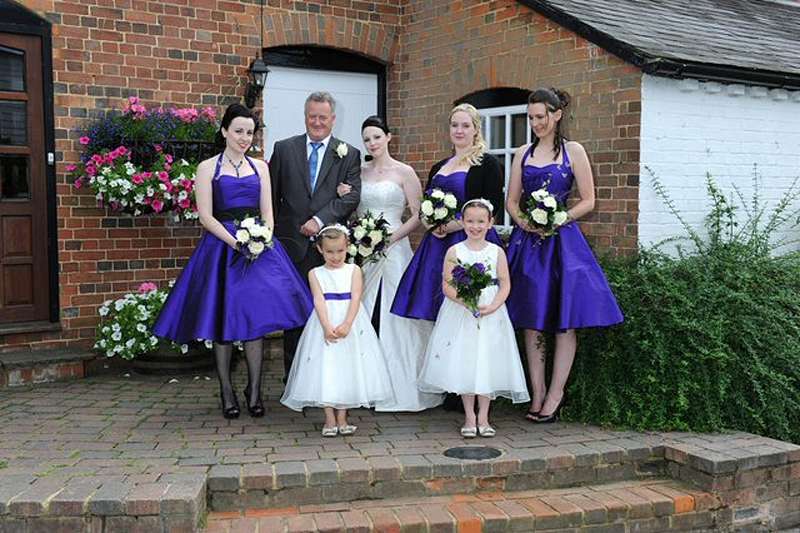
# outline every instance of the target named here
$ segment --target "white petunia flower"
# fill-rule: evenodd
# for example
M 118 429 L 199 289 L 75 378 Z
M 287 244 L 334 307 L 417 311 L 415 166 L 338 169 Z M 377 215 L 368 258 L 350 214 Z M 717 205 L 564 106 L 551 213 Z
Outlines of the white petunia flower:
M 110 310 L 109 309 L 107 306 L 104 305 L 99 308 L 98 312 L 101 317 L 103 317 L 107 316 Z

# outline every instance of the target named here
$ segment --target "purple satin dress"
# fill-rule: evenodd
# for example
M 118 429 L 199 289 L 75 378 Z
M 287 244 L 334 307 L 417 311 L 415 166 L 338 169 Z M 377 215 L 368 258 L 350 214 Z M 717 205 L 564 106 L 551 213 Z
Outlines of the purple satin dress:
M 444 260 L 447 250 L 453 245 L 466 239 L 464 230 L 458 230 L 440 239 L 429 232 L 425 234 L 401 279 L 390 312 L 403 317 L 435 321 L 444 298 L 442 286 Z M 459 206 L 466 201 L 466 171 L 458 171 L 447 175 L 437 174 L 431 180 L 428 190 L 435 188 L 454 194 L 458 201 Z M 487 234 L 487 240 L 502 247 L 502 243 L 493 227 Z
M 623 322 L 622 313 L 603 273 L 576 222 L 571 222 L 560 228 L 556 235 L 543 239 L 516 226 L 510 238 L 508 256 L 511 284 L 511 291 L 506 303 L 514 327 L 549 332 L 562 332 L 568 329 L 609 326 Z M 547 190 L 565 204 L 572 187 L 574 176 L 566 149 L 562 144 L 563 163 L 537 167 L 525 164 L 534 147 L 528 149 L 522 159 L 522 199 L 548 182 Z
M 313 308 L 310 292 L 278 240 L 273 238 L 274 247 L 265 251 L 251 263 L 241 254 L 209 232 L 205 232 L 172 289 L 153 328 L 155 335 L 181 343 L 202 339 L 224 342 L 252 340 L 276 331 L 304 326 Z M 217 162 L 212 186 L 214 215 L 233 236 L 235 229 L 234 219 L 241 217 L 246 213 L 256 215 L 260 213 L 260 179 L 254 163 L 248 158 L 253 174 L 239 178 L 224 174 L 220 176 L 221 155 Z

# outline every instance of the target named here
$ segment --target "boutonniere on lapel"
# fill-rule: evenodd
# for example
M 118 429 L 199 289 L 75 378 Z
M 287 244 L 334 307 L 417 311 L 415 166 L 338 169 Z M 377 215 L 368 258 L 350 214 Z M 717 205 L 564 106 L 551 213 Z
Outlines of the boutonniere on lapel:
M 348 147 L 346 143 L 342 142 L 340 142 L 336 148 L 335 151 L 336 154 L 340 159 L 345 157 L 348 153 Z

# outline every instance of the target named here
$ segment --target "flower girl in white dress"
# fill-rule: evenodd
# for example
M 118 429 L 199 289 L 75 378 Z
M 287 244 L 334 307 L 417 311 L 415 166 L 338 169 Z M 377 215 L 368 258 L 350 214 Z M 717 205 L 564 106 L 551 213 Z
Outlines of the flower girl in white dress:
M 492 437 L 497 433 L 488 420 L 490 401 L 499 396 L 509 398 L 513 403 L 527 402 L 529 397 L 513 328 L 504 303 L 510 291 L 509 271 L 505 254 L 500 247 L 487 241 L 485 237 L 492 223 L 492 204 L 486 199 L 475 199 L 465 203 L 462 209 L 462 222 L 468 239 L 449 247 L 443 266 L 443 291 L 446 297 L 440 309 L 425 355 L 425 361 L 418 380 L 420 390 L 431 392 L 449 392 L 461 395 L 465 411 L 465 421 L 460 434 L 468 439 L 475 436 Z M 481 290 L 476 311 L 469 309 L 464 301 L 458 297 L 457 289 L 450 284 L 457 261 L 466 266 L 481 262 L 497 281 Z M 475 396 L 478 403 L 477 421 L 475 411 Z
M 328 437 L 353 434 L 357 428 L 347 422 L 347 409 L 374 406 L 376 402 L 391 401 L 394 395 L 387 367 L 378 338 L 361 303 L 363 279 L 358 266 L 345 262 L 348 243 L 347 228 L 337 224 L 324 227 L 317 236 L 317 246 L 326 263 L 309 271 L 309 279 L 315 310 L 302 333 L 281 402 L 289 408 L 300 411 L 305 407 L 324 407 L 325 417 L 322 435 Z

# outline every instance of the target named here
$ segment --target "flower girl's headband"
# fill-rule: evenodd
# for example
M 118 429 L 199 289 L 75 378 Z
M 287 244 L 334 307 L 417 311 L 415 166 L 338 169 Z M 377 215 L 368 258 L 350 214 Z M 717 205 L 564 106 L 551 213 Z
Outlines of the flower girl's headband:
M 482 205 L 488 209 L 490 213 L 494 213 L 494 207 L 490 201 L 486 199 L 482 198 L 476 198 L 467 201 L 463 204 L 462 208 L 462 212 L 468 207 L 472 204 L 478 204 Z
M 328 232 L 342 232 L 345 236 L 349 236 L 349 232 L 348 228 L 341 224 L 335 223 L 336 224 L 325 225 L 317 234 L 314 240 L 318 240 L 324 236 Z

